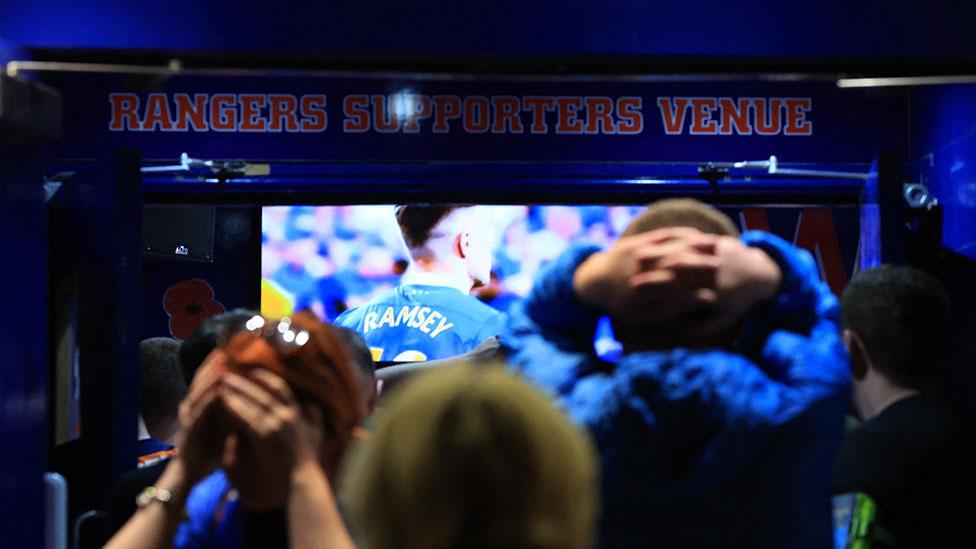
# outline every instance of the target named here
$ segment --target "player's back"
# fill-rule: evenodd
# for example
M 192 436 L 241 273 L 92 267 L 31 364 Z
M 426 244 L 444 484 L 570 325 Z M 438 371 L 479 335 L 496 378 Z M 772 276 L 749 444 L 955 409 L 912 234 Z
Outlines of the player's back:
M 362 306 L 344 313 L 336 319 L 335 324 L 355 330 L 362 335 L 372 351 L 374 360 L 381 361 L 412 362 L 445 358 L 468 352 L 485 340 L 500 333 L 504 317 L 496 310 L 473 297 L 453 288 L 429 285 L 402 285 L 381 294 Z

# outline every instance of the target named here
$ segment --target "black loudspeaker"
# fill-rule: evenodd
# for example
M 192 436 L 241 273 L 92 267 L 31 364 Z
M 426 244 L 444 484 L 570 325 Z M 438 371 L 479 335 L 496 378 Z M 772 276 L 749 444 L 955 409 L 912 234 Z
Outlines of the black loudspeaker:
M 147 205 L 143 207 L 142 227 L 143 251 L 144 255 L 157 258 L 209 263 L 213 261 L 215 218 L 215 206 L 165 205 Z

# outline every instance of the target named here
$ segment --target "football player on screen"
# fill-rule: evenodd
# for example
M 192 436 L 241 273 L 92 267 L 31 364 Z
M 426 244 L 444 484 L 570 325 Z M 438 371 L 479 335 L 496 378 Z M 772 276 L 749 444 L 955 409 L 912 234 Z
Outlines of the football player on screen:
M 467 205 L 445 205 L 412 204 L 396 206 L 394 210 L 411 261 L 398 286 L 377 296 L 362 306 L 345 312 L 336 319 L 335 324 L 355 330 L 361 334 L 371 348 L 375 361 L 413 362 L 446 358 L 470 351 L 486 340 L 499 334 L 504 323 L 501 313 L 469 294 L 472 289 L 489 282 L 492 256 L 488 235 L 489 220 L 482 207 Z

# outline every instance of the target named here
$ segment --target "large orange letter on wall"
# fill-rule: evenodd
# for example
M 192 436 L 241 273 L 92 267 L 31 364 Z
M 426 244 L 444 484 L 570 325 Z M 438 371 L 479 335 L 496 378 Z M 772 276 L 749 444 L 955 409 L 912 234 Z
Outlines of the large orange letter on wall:
M 798 220 L 796 234 L 794 241 L 796 245 L 809 251 L 817 261 L 821 275 L 835 294 L 840 295 L 846 286 L 848 280 L 840 248 L 838 237 L 830 209 L 826 208 L 806 208 L 801 213 Z

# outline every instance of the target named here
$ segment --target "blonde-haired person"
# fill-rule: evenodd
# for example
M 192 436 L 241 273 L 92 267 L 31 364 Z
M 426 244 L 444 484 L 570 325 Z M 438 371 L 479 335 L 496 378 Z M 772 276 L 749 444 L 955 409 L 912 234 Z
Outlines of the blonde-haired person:
M 597 501 L 597 468 L 594 450 L 586 434 L 569 422 L 550 400 L 499 364 L 454 366 L 425 373 L 396 393 L 377 415 L 370 440 L 354 453 L 344 473 L 343 491 L 359 546 L 363 549 L 537 548 L 572 549 L 592 547 Z

